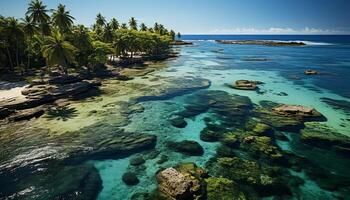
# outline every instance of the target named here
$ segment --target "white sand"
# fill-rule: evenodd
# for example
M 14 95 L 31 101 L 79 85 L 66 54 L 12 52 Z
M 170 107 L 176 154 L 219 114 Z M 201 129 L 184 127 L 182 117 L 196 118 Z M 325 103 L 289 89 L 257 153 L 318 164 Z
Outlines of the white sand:
M 25 85 L 21 83 L 16 85 L 14 84 L 10 85 L 10 87 L 0 87 L 0 100 L 4 100 L 12 98 L 25 98 L 25 96 L 21 94 L 21 91 L 25 89 L 28 85 Z M 1 86 L 3 86 L 8 83 L 1 82 L 0 85 Z

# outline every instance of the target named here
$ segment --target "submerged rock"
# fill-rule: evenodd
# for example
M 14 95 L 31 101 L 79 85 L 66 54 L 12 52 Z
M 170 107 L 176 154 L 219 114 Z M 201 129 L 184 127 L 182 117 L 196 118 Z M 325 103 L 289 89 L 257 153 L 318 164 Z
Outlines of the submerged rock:
M 130 161 L 130 165 L 136 166 L 144 164 L 145 162 L 144 158 L 141 156 L 136 156 L 138 157 L 131 158 Z
M 307 69 L 309 70 L 305 70 L 304 73 L 306 75 L 315 75 L 319 73 L 315 70 Z
M 235 200 L 235 199 L 239 200 L 243 200 L 247 199 L 247 198 L 244 193 L 240 190 L 238 186 L 234 181 L 225 178 L 221 178 L 211 177 L 206 179 L 205 180 L 205 181 L 207 185 L 206 190 L 207 188 L 207 200 Z
M 301 137 L 300 137 L 302 142 L 315 146 L 328 149 L 332 148 L 337 151 L 343 153 L 344 153 L 345 156 L 347 153 L 349 157 L 350 155 L 350 137 L 347 136 L 336 132 L 336 131 L 325 125 L 324 125 L 317 123 L 310 123 L 312 122 L 308 123 L 307 124 L 305 128 L 301 130 Z
M 350 114 L 350 101 L 335 99 L 324 97 L 320 99 L 322 100 L 321 101 L 329 105 L 333 108 L 335 109 L 339 109 L 343 111 L 348 114 Z
M 169 120 L 172 126 L 173 125 L 175 127 L 179 128 L 183 128 L 187 126 L 187 122 L 185 121 L 183 117 L 177 116 L 175 117 L 173 117 Z
M 278 173 L 275 169 L 264 167 L 258 164 L 257 162 L 243 159 L 236 157 L 221 157 L 219 158 L 212 159 L 207 163 L 207 167 L 209 171 L 213 176 L 226 178 L 234 181 L 240 184 L 252 186 L 260 195 L 265 196 L 285 194 L 291 194 L 289 189 L 276 174 Z
M 262 84 L 262 82 L 258 81 L 242 80 L 237 80 L 231 87 L 235 89 L 244 90 L 255 90 L 259 87 L 256 85 Z
M 282 161 L 283 157 L 283 155 L 280 151 L 278 147 L 273 144 L 271 139 L 270 137 L 262 136 L 248 136 L 243 138 L 242 144 L 242 148 L 250 152 L 256 156 L 256 157 L 260 157 L 262 156 L 267 158 L 273 161 L 278 162 Z
M 34 169 L 25 169 L 29 171 L 21 170 L 21 178 L 13 178 L 13 172 L 9 172 L 9 177 L 6 177 L 6 173 L 2 172 L 0 175 L 2 191 L 0 195 L 2 197 L 6 196 L 10 199 L 65 199 L 88 200 L 95 200 L 102 188 L 102 181 L 96 168 L 92 164 L 74 165 L 65 166 L 52 164 L 50 166 L 48 162 L 49 167 L 45 170 L 36 170 L 28 174 L 26 173 Z M 7 192 L 13 192 L 12 194 Z
M 127 172 L 123 174 L 122 177 L 123 182 L 127 185 L 133 186 L 131 185 L 137 185 L 139 183 L 139 179 L 137 177 L 135 173 L 129 172 Z
M 171 142 L 171 141 L 167 143 L 167 146 L 175 151 L 186 155 L 193 156 L 200 156 L 204 154 L 204 151 L 202 147 L 198 142 L 194 141 L 186 140 L 184 140 L 180 142 Z

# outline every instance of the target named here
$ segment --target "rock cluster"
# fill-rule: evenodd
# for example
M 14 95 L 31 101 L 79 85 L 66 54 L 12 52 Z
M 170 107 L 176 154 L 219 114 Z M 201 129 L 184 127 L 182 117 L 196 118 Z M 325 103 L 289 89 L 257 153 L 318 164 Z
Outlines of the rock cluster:
M 40 81 L 34 81 L 34 83 L 23 90 L 22 93 L 25 97 L 18 97 L 4 100 L 0 102 L 0 116 L 3 118 L 9 117 L 10 120 L 16 121 L 30 118 L 39 116 L 44 113 L 44 107 L 36 108 L 37 107 L 49 103 L 53 102 L 56 100 L 64 98 L 68 98 L 88 91 L 94 87 L 100 85 L 101 83 L 95 80 L 83 81 L 79 78 L 75 76 L 58 76 L 51 79 L 47 80 L 48 84 L 36 84 Z
M 263 83 L 259 81 L 243 80 L 237 80 L 231 87 L 235 89 L 244 90 L 254 90 L 258 89 L 258 86 L 256 86 Z

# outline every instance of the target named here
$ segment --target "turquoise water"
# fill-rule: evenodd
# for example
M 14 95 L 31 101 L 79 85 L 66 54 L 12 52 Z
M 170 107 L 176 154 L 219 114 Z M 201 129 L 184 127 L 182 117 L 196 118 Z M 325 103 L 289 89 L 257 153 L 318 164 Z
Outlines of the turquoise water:
M 9 129 L 8 134 L 0 135 L 0 141 L 16 153 L 19 162 L 33 157 L 39 161 L 25 170 L 10 169 L 3 174 L 2 167 L 7 165 L 0 162 L 0 195 L 0 199 L 46 199 L 50 192 L 60 192 L 73 187 L 73 193 L 78 196 L 80 191 L 98 192 L 97 200 L 115 200 L 136 199 L 137 194 L 152 193 L 157 187 L 156 174 L 159 170 L 185 162 L 193 162 L 202 167 L 206 167 L 209 159 L 217 156 L 217 151 L 221 146 L 221 142 L 205 142 L 200 139 L 200 133 L 207 125 L 208 117 L 214 124 L 219 124 L 224 120 L 214 112 L 206 111 L 192 117 L 184 118 L 188 125 L 184 128 L 175 128 L 168 120 L 192 103 L 200 92 L 211 91 L 224 91 L 231 95 L 239 95 L 249 97 L 250 101 L 256 105 L 265 100 L 286 104 L 296 104 L 314 108 L 323 114 L 328 120 L 322 123 L 342 134 L 350 136 L 350 113 L 348 104 L 334 106 L 325 102 L 322 97 L 350 103 L 350 44 L 339 39 L 311 37 L 312 38 L 280 38 L 286 40 L 293 39 L 298 41 L 310 39 L 304 47 L 274 47 L 218 44 L 211 40 L 195 40 L 192 46 L 175 47 L 175 51 L 179 52 L 180 57 L 156 64 L 163 66 L 145 77 L 138 77 L 125 83 L 107 79 L 102 87 L 103 95 L 74 102 L 70 106 L 76 110 L 75 115 L 64 121 L 41 118 L 16 125 L 19 130 Z M 117 131 L 113 125 L 129 133 L 144 133 L 157 136 L 157 141 L 154 149 L 123 155 L 117 157 L 111 155 L 98 159 L 93 156 L 84 157 L 83 162 L 67 159 L 65 149 L 77 149 L 84 152 L 84 147 L 74 146 L 87 143 L 89 148 L 94 141 L 101 142 L 115 142 L 113 131 Z M 314 169 L 322 168 L 328 173 L 340 177 L 334 179 L 335 183 L 350 179 L 350 161 L 348 157 L 339 156 L 328 150 L 317 148 L 301 143 L 298 133 L 282 132 L 290 141 L 284 141 L 277 139 L 276 144 L 283 150 L 290 151 L 311 161 Z M 127 111 L 126 101 L 141 94 L 134 94 L 127 85 L 136 84 L 132 87 L 144 87 L 146 92 L 151 90 L 141 83 L 151 84 L 151 89 L 158 89 L 168 80 L 176 80 L 180 81 L 184 78 L 201 78 L 210 80 L 211 84 L 207 89 L 189 91 L 151 101 L 140 101 L 135 105 L 141 107 L 143 111 L 129 113 L 121 116 L 117 113 Z M 303 185 L 293 188 L 291 196 L 281 199 L 343 199 L 348 199 L 350 184 L 343 186 L 338 190 L 321 188 L 315 177 L 310 178 L 304 169 L 300 170 L 285 167 L 288 173 L 303 180 Z M 179 142 L 185 140 L 197 141 L 204 149 L 203 156 L 188 156 L 171 150 L 167 145 L 168 141 Z M 236 90 L 226 86 L 240 79 L 263 81 L 259 91 L 250 91 Z M 134 172 L 140 181 L 137 185 L 128 186 L 121 180 L 124 172 Z M 145 158 L 145 163 L 138 166 L 130 166 L 130 160 L 141 156 Z M 306 69 L 316 69 L 320 74 L 312 76 L 303 75 Z M 29 145 L 24 147 L 25 153 L 17 152 L 18 143 Z M 57 157 L 64 161 L 58 164 L 50 160 Z M 101 178 L 84 178 L 90 174 L 97 174 Z M 111 126 L 99 126 L 102 121 Z M 86 196 L 95 198 L 95 194 L 88 193 Z M 99 137 L 113 137 L 113 141 L 103 138 Z M 87 127 L 88 131 L 82 131 L 82 127 Z M 96 134 L 92 138 L 88 133 Z M 237 154 L 245 156 L 243 151 Z M 68 186 L 77 183 L 76 187 Z M 269 200 L 274 197 L 264 197 Z M 41 128 L 39 133 L 37 127 Z M 78 139 L 84 137 L 83 141 Z
M 237 94 L 249 97 L 253 103 L 265 100 L 288 104 L 298 104 L 315 108 L 327 117 L 328 121 L 324 123 L 342 133 L 350 136 L 350 123 L 344 119 L 350 118 L 347 112 L 340 109 L 334 109 L 319 99 L 323 97 L 349 101 L 350 86 L 348 76 L 350 69 L 350 49 L 343 45 L 327 43 L 318 43 L 301 47 L 276 47 L 220 45 L 212 41 L 195 41 L 193 46 L 183 47 L 178 49 L 181 55 L 178 59 L 166 62 L 168 67 L 155 74 L 164 77 L 175 77 L 179 78 L 189 76 L 205 78 L 211 80 L 211 86 L 207 90 L 218 90 L 225 91 L 231 94 Z M 201 141 L 198 134 L 205 126 L 203 119 L 208 113 L 202 114 L 187 120 L 188 125 L 185 129 L 173 128 L 168 121 L 172 114 L 182 110 L 185 103 L 186 95 L 165 100 L 142 102 L 145 112 L 133 115 L 130 124 L 124 128 L 130 131 L 141 131 L 156 135 L 158 139 L 156 149 L 169 157 L 169 161 L 162 164 L 156 164 L 157 159 L 147 160 L 142 170 L 135 169 L 135 167 L 128 167 L 128 158 L 120 160 L 97 161 L 94 165 L 99 169 L 103 182 L 103 188 L 98 198 L 102 200 L 109 199 L 127 199 L 137 192 L 150 192 L 157 187 L 154 175 L 161 167 L 169 167 L 181 162 L 194 162 L 200 166 L 204 166 L 206 161 L 215 154 L 218 143 L 210 143 Z M 195 140 L 203 146 L 205 154 L 199 157 L 189 157 L 168 150 L 164 144 L 168 141 L 180 141 L 182 140 Z M 306 180 L 305 184 L 300 188 L 303 199 L 330 199 L 335 198 L 330 191 L 321 190 L 314 181 L 308 179 L 302 172 L 293 174 Z M 233 90 L 224 84 L 230 84 L 239 79 L 258 80 L 266 83 L 260 87 L 263 94 L 252 91 Z M 141 183 L 135 186 L 127 186 L 121 182 L 122 172 L 127 169 L 133 171 L 137 171 Z M 318 70 L 326 75 L 306 76 L 302 73 L 309 68 Z M 289 142 L 278 142 L 282 149 L 290 150 L 293 149 Z M 246 61 L 247 58 L 265 58 L 267 61 Z M 287 93 L 287 96 L 280 96 L 281 92 Z M 343 167 L 350 166 L 346 162 Z

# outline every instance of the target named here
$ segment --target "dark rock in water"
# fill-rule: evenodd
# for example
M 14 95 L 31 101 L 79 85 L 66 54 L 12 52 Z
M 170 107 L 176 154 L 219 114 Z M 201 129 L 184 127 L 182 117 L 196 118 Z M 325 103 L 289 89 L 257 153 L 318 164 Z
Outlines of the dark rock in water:
M 324 125 L 317 123 L 307 123 L 306 127 L 305 128 L 301 130 L 301 141 L 308 144 L 319 147 L 328 149 L 330 148 L 334 148 L 339 151 L 350 153 L 350 151 L 346 151 L 350 149 L 350 137 L 347 136 L 336 132 L 332 129 L 325 125 Z
M 172 42 L 171 41 L 170 45 L 176 45 L 174 46 L 179 45 L 193 45 L 193 43 L 191 42 L 189 42 L 181 40 L 176 40 Z
M 133 185 L 137 185 L 139 183 L 139 179 L 137 178 L 136 174 L 135 174 L 131 172 L 127 172 L 123 174 L 122 179 L 125 184 L 128 185 L 132 186 Z
M 81 79 L 79 77 L 71 75 L 67 75 L 63 76 L 59 76 L 53 77 L 50 79 L 48 81 L 49 84 L 66 84 L 75 83 L 81 81 Z
M 34 117 L 40 117 L 43 113 L 44 115 L 45 109 L 42 107 L 37 107 L 35 108 L 34 108 L 22 110 L 17 111 L 13 114 L 8 117 L 9 121 L 17 121 L 30 119 Z
M 171 167 L 161 171 L 157 174 L 158 190 L 160 196 L 166 199 L 181 200 L 191 200 L 200 199 L 204 198 L 205 192 L 205 186 L 203 181 L 203 177 L 207 177 L 207 173 L 202 169 L 198 167 L 192 163 L 187 163 L 175 167 L 175 168 Z
M 325 97 L 321 98 L 321 101 L 329 105 L 335 109 L 339 109 L 344 111 L 345 113 L 350 114 L 350 102 L 345 100 L 341 100 L 333 99 Z
M 255 90 L 259 87 L 256 85 L 262 84 L 262 82 L 258 81 L 242 80 L 237 80 L 231 87 L 235 89 L 244 90 Z
M 211 130 L 207 127 L 208 128 L 204 128 L 200 133 L 200 138 L 202 141 L 209 142 L 215 142 L 219 141 L 219 140 L 221 137 L 222 133 L 218 131 L 212 130 Z
M 288 137 L 282 133 L 280 132 L 276 132 L 275 134 L 275 138 L 282 141 L 290 141 Z
M 168 161 L 169 159 L 170 158 L 166 155 L 161 155 L 160 159 L 157 161 L 157 164 L 162 164 Z
M 209 170 L 210 174 L 216 177 L 221 177 L 229 179 L 234 181 L 239 184 L 243 184 L 252 186 L 261 196 L 266 196 L 287 194 L 291 194 L 290 190 L 285 183 L 284 185 L 281 179 L 276 175 L 280 172 L 275 171 L 278 170 L 270 168 L 261 166 L 256 162 L 243 159 L 236 157 L 222 157 L 218 158 L 212 159 L 207 163 L 207 169 Z
M 172 149 L 180 153 L 191 156 L 200 156 L 204 154 L 204 151 L 202 147 L 199 143 L 195 141 L 185 140 L 184 141 L 178 142 L 171 142 L 171 141 L 167 143 L 167 146 Z
M 145 162 L 144 158 L 141 156 L 136 156 L 138 157 L 131 158 L 130 161 L 130 165 L 136 166 L 144 164 Z
M 278 93 L 277 94 L 277 95 L 282 96 L 288 96 L 288 94 L 284 92 L 280 92 Z
M 7 117 L 15 111 L 13 110 L 11 110 L 7 108 L 4 108 L 0 107 L 0 119 L 6 118 Z
M 315 70 L 307 69 L 309 70 L 304 71 L 304 74 L 307 75 L 315 75 L 319 73 Z
M 217 157 L 232 157 L 236 156 L 236 154 L 233 148 L 230 147 L 226 145 L 221 145 L 217 147 L 216 152 Z
M 272 46 L 302 46 L 306 45 L 305 43 L 301 42 L 280 41 L 265 40 L 216 40 L 217 43 L 223 44 L 227 44 L 244 45 L 255 45 Z
M 96 168 L 90 164 L 74 166 L 50 165 L 45 171 L 37 170 L 28 174 L 21 173 L 20 178 L 14 179 L 11 171 L 12 177 L 7 180 L 9 183 L 5 184 L 3 177 L 0 177 L 1 179 L 0 183 L 2 188 L 0 195 L 3 197 L 11 199 L 65 199 L 92 200 L 96 199 L 102 188 L 102 181 Z M 13 194 L 8 194 L 9 190 Z M 0 176 L 4 175 L 2 172 Z
M 177 116 L 175 117 L 174 117 L 169 120 L 171 124 L 175 127 L 179 128 L 183 128 L 187 126 L 187 122 L 185 121 L 183 117 Z

